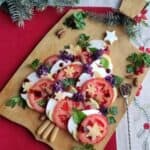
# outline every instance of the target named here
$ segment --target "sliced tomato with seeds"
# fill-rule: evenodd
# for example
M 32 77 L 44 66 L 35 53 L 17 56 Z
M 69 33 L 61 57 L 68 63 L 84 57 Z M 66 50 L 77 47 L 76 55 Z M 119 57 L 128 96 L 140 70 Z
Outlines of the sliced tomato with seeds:
M 64 99 L 60 101 L 59 100 L 55 107 L 52 116 L 53 114 L 53 119 L 56 124 L 56 125 L 62 129 L 67 129 L 67 124 L 72 112 L 72 109 L 75 108 L 76 108 L 80 110 L 84 108 L 84 104 L 83 106 L 82 102 L 76 102 L 72 100 L 65 98 L 67 99 Z
M 82 72 L 83 70 L 83 66 L 80 64 L 71 64 L 67 66 L 60 70 L 56 76 L 57 81 L 58 80 L 62 80 L 68 78 L 78 78 Z
M 58 55 L 51 55 L 53 56 L 49 56 L 44 62 L 45 64 L 51 66 L 59 59 Z
M 112 87 L 105 79 L 101 78 L 93 78 L 95 79 L 91 79 L 87 81 L 82 85 L 81 90 L 84 95 L 86 95 L 87 98 L 92 98 L 96 100 L 99 104 L 105 107 L 107 107 L 111 105 L 114 95 L 114 92 Z
M 32 86 L 28 92 L 28 100 L 31 105 L 35 111 L 36 110 L 38 112 L 42 112 L 40 113 L 44 112 L 45 109 L 41 104 L 42 101 L 42 104 L 47 103 L 43 101 L 46 101 L 48 98 L 48 94 L 49 96 L 48 90 L 49 92 L 52 88 L 52 86 L 54 82 L 49 79 L 45 78 L 43 79 L 41 79 Z
M 108 125 L 106 117 L 100 114 L 93 114 L 88 116 L 82 121 L 80 126 L 78 130 L 78 137 L 81 142 L 85 144 L 94 144 L 98 143 L 106 136 L 108 129 Z M 92 131 L 93 130 L 95 131 Z

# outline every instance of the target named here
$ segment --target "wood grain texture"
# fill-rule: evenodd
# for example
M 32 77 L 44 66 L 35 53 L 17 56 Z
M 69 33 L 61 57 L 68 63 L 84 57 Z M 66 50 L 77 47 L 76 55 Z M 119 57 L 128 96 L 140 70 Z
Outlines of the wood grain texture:
M 64 27 L 66 31 L 65 35 L 62 39 L 58 39 L 55 35 L 56 30 L 62 27 L 64 19 L 73 12 L 79 10 L 70 10 L 47 34 L 42 40 L 35 48 L 32 52 L 20 67 L 8 83 L 4 88 L 0 94 L 0 115 L 1 115 L 14 122 L 23 126 L 29 130 L 34 136 L 38 140 L 47 144 L 56 150 L 70 150 L 73 145 L 77 144 L 67 132 L 62 130 L 59 130 L 55 141 L 51 143 L 49 140 L 42 140 L 37 134 L 37 130 L 43 121 L 39 120 L 40 114 L 33 111 L 27 108 L 24 111 L 21 107 L 10 108 L 5 106 L 6 101 L 11 97 L 17 95 L 21 84 L 23 80 L 28 74 L 33 71 L 27 66 L 36 58 L 38 58 L 42 61 L 50 55 L 56 54 L 60 50 L 66 45 L 71 44 L 75 44 L 77 40 L 80 33 L 85 33 L 90 35 L 91 39 L 103 39 L 106 30 L 115 30 L 119 39 L 118 41 L 113 44 L 110 48 L 111 52 L 111 56 L 114 67 L 114 73 L 121 76 L 125 76 L 126 57 L 133 52 L 138 51 L 131 44 L 127 36 L 124 32 L 122 27 L 118 26 L 119 27 L 109 27 L 103 24 L 87 19 L 86 22 L 86 26 L 84 30 L 74 30 Z M 125 104 L 120 96 L 113 105 L 118 106 L 119 112 L 117 116 L 117 124 L 109 126 L 109 130 L 108 134 L 103 141 L 95 146 L 97 150 L 103 150 L 106 144 L 112 135 L 115 130 L 117 125 L 122 117 L 125 111 Z M 130 100 L 132 100 L 134 96 L 137 89 L 134 87 Z M 144 74 L 140 78 L 140 82 L 143 80 Z
M 131 18 L 133 18 L 140 13 L 140 12 L 144 7 L 146 5 L 146 1 L 144 0 L 122 0 L 122 2 L 120 8 L 119 8 L 122 13 L 130 17 Z

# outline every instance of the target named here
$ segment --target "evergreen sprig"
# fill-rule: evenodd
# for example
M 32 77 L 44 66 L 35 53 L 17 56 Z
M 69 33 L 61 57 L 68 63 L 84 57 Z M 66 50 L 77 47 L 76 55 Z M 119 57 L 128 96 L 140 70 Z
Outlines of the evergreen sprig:
M 135 38 L 139 30 L 137 26 L 136 27 L 136 22 L 128 17 L 124 15 L 117 11 L 108 11 L 110 12 L 100 14 L 89 12 L 87 12 L 88 17 L 96 21 L 97 21 L 101 22 L 109 26 L 122 25 L 123 25 L 125 32 L 127 33 L 130 38 Z
M 30 20 L 32 18 L 35 9 L 38 10 L 42 11 L 43 10 L 49 5 L 53 3 L 54 6 L 73 6 L 73 5 L 78 3 L 80 1 L 78 0 L 0 0 L 0 6 L 2 5 L 10 14 L 13 21 L 18 23 L 18 26 L 24 26 L 24 21 L 26 20 Z
M 80 0 L 52 0 L 54 5 L 57 6 L 72 6 L 79 3 Z

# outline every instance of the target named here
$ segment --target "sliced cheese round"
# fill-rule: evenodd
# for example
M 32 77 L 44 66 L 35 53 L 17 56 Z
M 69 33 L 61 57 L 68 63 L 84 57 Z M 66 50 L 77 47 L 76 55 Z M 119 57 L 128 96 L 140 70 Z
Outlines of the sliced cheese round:
M 29 82 L 31 82 L 33 84 L 37 82 L 40 78 L 38 76 L 36 72 L 34 72 L 30 74 L 25 78 L 29 80 Z
M 54 109 L 57 103 L 57 101 L 55 99 L 51 98 L 50 98 L 47 104 L 46 109 L 46 114 L 48 118 L 52 121 L 53 121 L 53 117 L 52 117 Z
M 29 74 L 26 78 L 24 82 L 22 83 L 22 87 L 23 91 L 24 92 L 20 93 L 21 98 L 23 98 L 26 102 L 28 106 L 28 107 L 32 109 L 32 107 L 28 99 L 28 89 L 29 91 L 30 87 L 32 87 L 32 85 L 36 83 L 38 81 L 39 81 L 40 78 L 37 76 L 36 72 L 32 72 L 34 73 Z
M 23 98 L 25 100 L 29 108 L 33 109 L 33 108 L 28 99 L 27 93 L 23 94 L 25 93 L 21 93 L 20 95 L 22 99 Z
M 91 48 L 94 48 L 98 50 L 104 50 L 106 47 L 106 43 L 102 40 L 92 40 L 88 43 L 91 45 L 87 47 L 90 49 Z
M 56 73 L 63 68 L 72 63 L 70 62 L 72 61 L 68 61 L 66 62 L 62 60 L 58 60 L 52 67 L 50 71 L 51 74 L 55 74 Z
M 76 85 L 78 87 L 82 86 L 86 81 L 91 79 L 92 77 L 90 74 L 86 73 L 82 73 L 80 76 Z

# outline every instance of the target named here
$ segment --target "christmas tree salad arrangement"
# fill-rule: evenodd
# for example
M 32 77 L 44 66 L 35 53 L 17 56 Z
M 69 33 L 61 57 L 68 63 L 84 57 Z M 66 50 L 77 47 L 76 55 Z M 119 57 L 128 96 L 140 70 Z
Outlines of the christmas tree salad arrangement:
M 107 135 L 108 129 L 108 124 L 115 123 L 115 119 L 114 117 L 117 113 L 117 107 L 112 106 L 117 96 L 117 86 L 122 82 L 121 78 L 113 74 L 113 65 L 111 59 L 109 55 L 110 51 L 105 41 L 97 39 L 90 40 L 90 36 L 84 34 L 80 34 L 75 47 L 78 51 L 75 55 L 72 50 L 71 51 L 72 46 L 66 46 L 61 50 L 59 54 L 53 55 L 46 58 L 44 62 L 39 62 L 41 60 L 35 59 L 30 66 L 35 70 L 25 78 L 22 84 L 20 91 L 20 96 L 14 97 L 6 103 L 9 106 L 13 107 L 18 104 L 24 107 L 26 102 L 27 106 L 31 109 L 40 113 L 46 113 L 47 118 L 56 124 L 60 128 L 66 130 L 66 132 L 70 133 L 75 140 L 85 144 L 94 144 L 98 143 Z M 111 40 L 110 43 L 117 39 L 115 32 L 111 32 L 107 31 L 107 34 L 104 40 Z
M 108 46 L 111 45 L 119 39 L 115 30 L 107 30 L 103 39 L 93 39 L 88 35 L 84 33 L 79 34 L 75 45 L 65 45 L 57 54 L 47 57 L 43 62 L 38 59 L 34 59 L 30 66 L 34 70 L 23 80 L 20 90 L 19 95 L 10 99 L 6 103 L 7 106 L 14 107 L 17 105 L 22 106 L 23 108 L 27 107 L 39 113 L 45 114 L 49 120 L 55 124 L 59 128 L 64 130 L 70 134 L 74 140 L 80 142 L 84 146 L 74 147 L 74 150 L 82 149 L 83 150 L 94 150 L 93 145 L 101 142 L 108 133 L 109 125 L 116 123 L 115 116 L 118 112 L 117 106 L 112 106 L 117 97 L 119 88 L 123 81 L 123 78 L 113 73 L 113 66 L 110 55 L 111 51 Z M 135 75 L 137 80 L 138 75 L 144 71 L 144 67 L 150 67 L 150 55 L 143 53 L 133 53 L 126 59 L 131 63 L 127 65 L 127 78 L 131 78 L 135 81 Z M 64 25 L 70 28 L 78 30 L 83 29 L 86 25 L 85 21 L 86 15 L 84 12 L 77 12 L 66 18 Z M 63 37 L 66 31 L 62 28 L 55 33 L 58 39 Z

